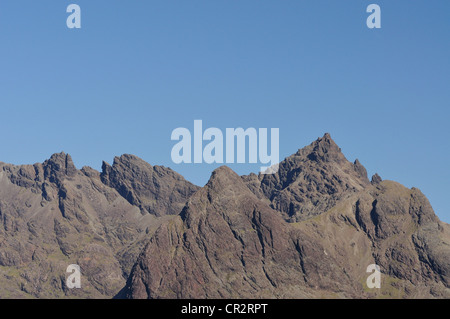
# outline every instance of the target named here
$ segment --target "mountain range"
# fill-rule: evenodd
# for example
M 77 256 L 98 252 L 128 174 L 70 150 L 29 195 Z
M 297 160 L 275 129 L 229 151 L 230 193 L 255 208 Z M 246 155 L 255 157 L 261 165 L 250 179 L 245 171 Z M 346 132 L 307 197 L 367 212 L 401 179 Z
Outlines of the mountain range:
M 365 167 L 357 160 L 349 162 L 329 134 L 325 135 L 280 162 L 278 173 L 240 176 L 224 165 L 216 169 L 205 186 L 199 188 L 168 167 L 150 165 L 136 156 L 127 154 L 114 158 L 112 165 L 103 162 L 101 173 L 87 166 L 77 170 L 69 154 L 55 154 L 43 163 L 19 166 L 0 162 L 0 298 L 362 298 L 450 298 L 450 226 L 438 219 L 426 197 L 416 188 L 409 189 L 396 182 L 382 179 L 376 173 L 369 181 Z M 71 264 L 79 264 L 82 276 L 80 289 L 68 289 L 66 267 Z M 367 266 L 377 264 L 381 272 L 381 288 L 367 287 Z

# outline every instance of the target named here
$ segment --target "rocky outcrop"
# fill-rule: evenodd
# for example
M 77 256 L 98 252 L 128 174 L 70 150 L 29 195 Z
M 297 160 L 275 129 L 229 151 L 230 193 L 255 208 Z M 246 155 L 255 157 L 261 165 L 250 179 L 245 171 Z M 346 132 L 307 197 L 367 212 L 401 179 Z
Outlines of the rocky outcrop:
M 198 188 L 198 187 L 185 180 L 182 176 L 170 169 L 162 166 L 152 166 L 136 156 L 127 154 L 115 158 L 112 166 L 103 161 L 101 180 L 107 185 L 115 189 L 131 204 L 140 208 L 143 213 L 149 213 L 158 216 L 179 214 L 186 201 Z
M 294 221 L 304 220 L 328 210 L 340 200 L 362 190 L 370 184 L 366 170 L 358 160 L 353 163 L 349 162 L 342 153 L 340 149 L 327 133 L 321 138 L 282 161 L 276 174 L 268 175 L 261 174 L 257 176 L 254 174 L 243 177 L 251 190 L 259 197 L 269 200 L 273 209 L 283 212 L 287 220 Z
M 372 177 L 371 182 L 371 184 L 377 184 L 381 183 L 382 179 L 376 172 Z

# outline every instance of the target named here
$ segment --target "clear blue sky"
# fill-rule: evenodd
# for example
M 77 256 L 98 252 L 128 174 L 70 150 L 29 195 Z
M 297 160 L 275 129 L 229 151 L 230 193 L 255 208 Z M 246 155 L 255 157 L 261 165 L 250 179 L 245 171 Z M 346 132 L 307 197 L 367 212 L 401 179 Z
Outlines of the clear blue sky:
M 282 159 L 329 131 L 349 160 L 359 159 L 371 174 L 377 172 L 385 179 L 395 180 L 407 186 L 420 188 L 430 200 L 439 217 L 449 223 L 450 157 L 450 1 L 307 0 L 303 1 L 227 0 L 117 1 L 93 0 L 27 0 L 1 0 L 0 5 L 0 78 L 1 138 L 0 161 L 18 164 L 42 162 L 53 153 L 63 151 L 71 154 L 78 168 L 88 165 L 100 170 L 102 160 L 112 162 L 114 156 L 132 152 L 150 163 L 171 167 L 196 184 L 204 185 L 215 165 L 176 165 L 171 162 L 170 152 L 174 142 L 170 140 L 171 131 L 177 127 L 192 128 L 194 119 L 202 119 L 206 127 L 280 127 L 280 152 Z M 382 29 L 372 31 L 366 27 L 366 7 L 371 3 L 380 4 L 382 11 Z M 79 4 L 82 10 L 82 29 L 73 31 L 66 27 L 66 7 L 71 3 Z M 240 174 L 258 171 L 259 165 L 231 165 Z

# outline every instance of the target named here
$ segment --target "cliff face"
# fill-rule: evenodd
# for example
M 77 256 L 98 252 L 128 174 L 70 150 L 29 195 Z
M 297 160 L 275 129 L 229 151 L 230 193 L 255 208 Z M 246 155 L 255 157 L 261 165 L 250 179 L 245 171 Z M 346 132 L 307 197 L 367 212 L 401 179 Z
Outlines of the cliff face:
M 222 167 L 214 171 L 208 184 L 190 198 L 179 218 L 160 227 L 139 257 L 120 297 L 135 298 L 303 298 L 339 297 L 354 298 L 391 297 L 449 297 L 450 241 L 449 225 L 439 221 L 425 196 L 417 189 L 408 189 L 395 182 L 384 181 L 376 174 L 369 182 L 366 170 L 359 161 L 349 162 L 329 135 L 324 136 L 281 162 L 278 173 L 273 175 L 249 175 L 240 178 L 228 168 Z M 372 264 L 380 265 L 382 275 L 382 288 L 373 290 L 366 287 L 367 267 Z
M 328 133 L 321 138 L 282 161 L 276 174 L 266 175 L 261 174 L 257 176 L 253 174 L 243 177 L 251 190 L 260 198 L 268 198 L 271 207 L 283 213 L 286 219 L 293 221 L 305 220 L 326 211 L 335 205 L 338 201 L 366 188 L 370 183 L 368 179 L 366 170 L 357 159 L 353 164 L 347 160 Z
M 389 297 L 449 297 L 450 243 L 450 230 L 447 224 L 439 222 L 425 197 L 416 189 L 410 190 L 394 182 L 385 181 L 375 185 L 368 184 L 362 191 L 355 192 L 321 214 L 309 219 L 291 223 L 284 221 L 285 214 L 271 209 L 269 203 L 259 200 L 230 169 L 223 167 L 215 171 L 207 185 L 191 197 L 179 218 L 160 227 L 139 257 L 125 288 L 119 297 L 138 298 L 309 298 L 333 297 L 354 298 Z M 371 264 L 379 264 L 382 274 L 382 289 L 370 290 L 364 285 L 368 276 L 367 267 Z
M 425 196 L 417 189 L 408 189 L 395 182 L 382 180 L 376 173 L 369 182 L 366 170 L 359 161 L 349 162 L 328 134 L 281 162 L 277 174 L 239 176 L 227 167 L 217 168 L 204 188 L 197 187 L 169 168 L 150 165 L 132 154 L 114 158 L 113 165 L 103 164 L 102 173 L 87 167 L 76 169 L 69 155 L 60 152 L 41 164 L 18 166 L 0 163 L 0 298 L 24 297 L 55 298 L 71 297 L 90 298 L 120 297 L 125 298 L 317 298 L 328 297 L 361 298 L 389 297 L 400 298 L 450 298 L 450 227 L 437 218 Z M 68 289 L 65 284 L 66 269 L 69 264 L 80 264 L 82 276 L 82 289 Z M 367 289 L 367 266 L 377 263 L 381 270 L 381 289 Z
M 23 297 L 28 295 L 44 298 L 58 298 L 67 295 L 74 295 L 78 297 L 109 297 L 115 295 L 123 286 L 133 264 L 147 239 L 164 217 L 158 219 L 133 205 L 114 188 L 103 182 L 101 177 L 108 176 L 105 172 L 100 173 L 88 167 L 77 171 L 69 154 L 60 153 L 54 155 L 42 164 L 17 166 L 0 163 L 0 297 Z M 148 179 L 158 183 L 158 178 L 134 173 L 147 168 L 143 161 L 133 157 L 137 164 L 133 166 L 122 168 L 121 173 L 128 177 L 127 182 L 131 184 L 148 183 Z M 82 289 L 68 290 L 65 285 L 66 269 L 69 264 L 80 264 L 82 275 Z M 188 183 L 169 169 L 165 169 L 166 179 L 165 190 L 172 188 L 176 190 Z M 177 199 L 183 202 L 188 198 L 180 199 L 181 195 L 175 198 L 168 191 L 158 195 L 162 203 L 175 203 Z M 170 211 L 160 211 L 159 215 L 174 213 L 175 207 Z M 153 189 L 157 192 L 159 186 L 155 185 Z
M 291 239 L 287 225 L 278 213 L 263 203 L 248 189 L 239 176 L 225 166 L 215 170 L 207 185 L 192 196 L 178 218 L 160 227 L 144 250 L 133 270 L 125 296 L 133 298 L 222 298 L 244 297 L 248 298 L 260 296 L 275 297 L 285 293 L 278 286 L 290 280 L 292 284 L 301 282 L 302 278 L 296 276 L 301 270 L 296 251 L 295 243 Z
M 107 185 L 115 189 L 131 204 L 140 208 L 143 213 L 149 213 L 156 216 L 173 215 L 178 214 L 184 206 L 186 199 L 196 191 L 198 187 L 185 180 L 182 176 L 170 169 L 162 166 L 153 166 L 133 155 L 126 154 L 115 158 L 112 166 L 103 161 L 101 180 Z

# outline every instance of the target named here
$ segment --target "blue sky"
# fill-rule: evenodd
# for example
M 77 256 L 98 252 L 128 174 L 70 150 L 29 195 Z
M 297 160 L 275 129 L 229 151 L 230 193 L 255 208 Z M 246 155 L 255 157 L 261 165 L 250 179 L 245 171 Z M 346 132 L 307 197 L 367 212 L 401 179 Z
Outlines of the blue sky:
M 114 156 L 132 152 L 150 163 L 171 167 L 196 184 L 203 185 L 216 165 L 173 164 L 170 157 L 172 130 L 178 127 L 193 129 L 193 120 L 202 119 L 205 127 L 255 127 L 280 128 L 280 154 L 283 159 L 329 131 L 349 160 L 359 159 L 371 175 L 377 171 L 384 179 L 395 180 L 407 186 L 420 188 L 429 199 L 439 217 L 450 223 L 450 210 L 447 203 L 450 186 L 450 130 L 448 126 L 450 113 L 450 1 L 424 1 L 330 0 L 280 1 L 252 0 L 232 1 L 218 0 L 128 1 L 46 0 L 34 1 L 6 0 L 0 2 L 0 82 L 1 138 L 0 161 L 18 164 L 42 162 L 53 153 L 63 151 L 71 154 L 78 168 L 88 165 L 100 170 L 102 160 L 112 162 Z M 82 9 L 82 29 L 76 30 L 66 28 L 66 6 L 77 3 Z M 379 4 L 382 11 L 382 29 L 368 30 L 366 7 L 371 3 Z M 231 165 L 240 174 L 258 171 L 259 165 Z

